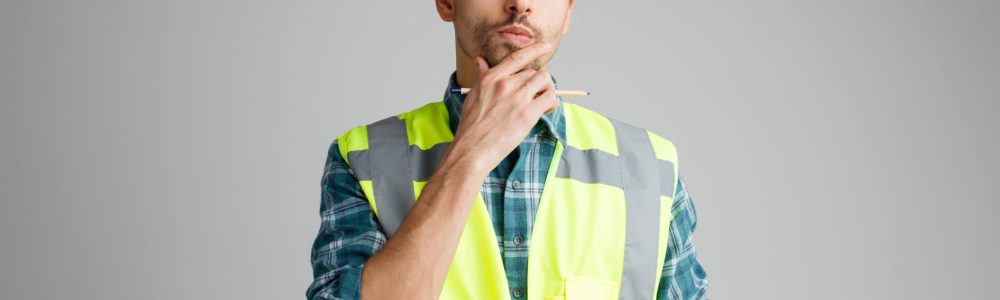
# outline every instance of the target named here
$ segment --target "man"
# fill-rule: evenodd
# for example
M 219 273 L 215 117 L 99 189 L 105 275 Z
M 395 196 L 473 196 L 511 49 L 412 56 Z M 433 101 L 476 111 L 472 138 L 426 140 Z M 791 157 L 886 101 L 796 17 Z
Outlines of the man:
M 659 136 L 562 101 L 555 93 L 555 82 L 545 67 L 569 26 L 574 1 L 435 0 L 440 17 L 455 27 L 457 69 L 452 75 L 443 100 L 366 126 L 359 126 L 338 137 L 331 146 L 322 182 L 321 229 L 311 251 L 315 279 L 306 294 L 311 299 L 703 299 L 707 287 L 706 274 L 695 257 L 691 236 L 696 224 L 695 210 L 677 171 L 673 144 Z M 465 95 L 452 91 L 463 86 L 472 89 Z

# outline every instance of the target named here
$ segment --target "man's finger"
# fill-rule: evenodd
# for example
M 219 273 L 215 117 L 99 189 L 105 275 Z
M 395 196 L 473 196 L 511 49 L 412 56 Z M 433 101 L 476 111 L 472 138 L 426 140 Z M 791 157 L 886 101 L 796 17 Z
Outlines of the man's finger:
M 518 90 L 522 89 L 525 84 L 536 74 L 540 71 L 529 69 L 513 74 L 506 78 L 506 80 L 513 84 L 511 87 Z
M 529 93 L 534 99 L 540 93 L 547 89 L 554 89 L 554 85 L 548 72 L 540 71 L 535 73 L 529 78 L 527 80 L 522 87 L 522 92 Z
M 549 88 L 545 89 L 543 93 L 530 102 L 530 104 L 535 111 L 545 110 L 540 113 L 542 114 L 546 114 L 550 113 L 555 110 L 558 104 L 558 99 L 555 93 L 555 88 Z
M 549 52 L 552 46 L 545 42 L 539 42 L 522 49 L 513 52 L 505 59 L 500 63 L 493 67 L 490 71 L 495 72 L 499 75 L 508 76 L 516 73 L 525 68 L 530 63 L 539 57 Z

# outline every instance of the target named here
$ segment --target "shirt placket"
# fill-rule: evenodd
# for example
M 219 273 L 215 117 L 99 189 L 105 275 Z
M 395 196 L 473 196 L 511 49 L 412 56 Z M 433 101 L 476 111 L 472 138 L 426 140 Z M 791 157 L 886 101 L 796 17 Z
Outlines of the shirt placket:
M 508 272 L 508 280 L 511 296 L 515 299 L 522 299 L 526 297 L 528 251 L 530 242 L 531 220 L 535 211 L 533 203 L 534 199 L 530 190 L 538 186 L 532 183 L 532 177 L 528 172 L 538 169 L 537 154 L 539 147 L 537 140 L 538 132 L 540 128 L 536 127 L 528 137 L 518 146 L 519 156 L 512 171 L 507 179 L 504 191 L 503 226 L 503 250 L 505 268 Z

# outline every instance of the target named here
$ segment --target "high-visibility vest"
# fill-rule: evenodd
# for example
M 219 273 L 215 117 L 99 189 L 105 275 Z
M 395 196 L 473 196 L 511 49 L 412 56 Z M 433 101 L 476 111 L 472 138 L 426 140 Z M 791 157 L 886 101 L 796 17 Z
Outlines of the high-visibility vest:
M 533 300 L 572 299 L 654 299 L 660 279 L 669 236 L 670 213 L 677 177 L 677 158 L 675 148 L 671 142 L 653 133 L 606 117 L 572 103 L 564 102 L 566 142 L 557 142 L 535 217 L 528 254 L 527 298 Z M 355 174 L 383 230 L 391 238 L 415 202 L 453 138 L 449 125 L 449 115 L 444 102 L 434 102 L 416 109 L 364 126 L 356 127 L 338 137 L 339 151 Z M 480 193 L 472 207 L 447 275 L 440 299 L 509 299 L 511 295 L 491 219 Z

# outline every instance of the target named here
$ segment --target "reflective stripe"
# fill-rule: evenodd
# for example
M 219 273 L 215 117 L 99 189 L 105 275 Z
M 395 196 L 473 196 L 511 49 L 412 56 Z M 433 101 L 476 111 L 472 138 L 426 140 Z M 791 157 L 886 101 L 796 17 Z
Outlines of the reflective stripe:
M 620 299 L 653 299 L 656 286 L 659 238 L 660 200 L 660 171 L 658 165 L 649 162 L 657 161 L 652 146 L 645 130 L 613 120 L 619 150 L 626 205 L 626 228 L 624 261 L 621 280 Z
M 411 164 L 412 171 L 411 176 L 413 181 L 428 181 L 437 167 L 444 153 L 450 144 L 450 142 L 442 142 L 444 143 L 439 143 L 426 150 L 422 150 L 416 145 L 410 145 L 409 151 L 411 159 Z
M 602 172 L 601 170 L 616 170 L 620 162 L 618 157 L 597 149 L 580 150 L 566 145 L 555 177 L 575 179 L 587 184 L 598 183 L 622 188 L 621 178 L 616 173 Z M 439 163 L 450 142 L 438 144 L 427 150 L 422 150 L 413 144 L 409 146 L 411 169 L 411 175 L 414 181 L 428 181 Z M 348 152 L 348 160 L 351 168 L 358 180 L 372 180 L 368 149 Z M 674 176 L 674 165 L 671 161 L 657 160 L 658 167 L 661 175 L 661 195 L 672 197 L 675 189 Z
M 372 168 L 370 164 L 369 154 L 369 150 L 358 150 L 352 151 L 347 153 L 347 160 L 349 165 L 355 176 L 359 180 L 372 180 L 371 172 Z
M 561 158 L 555 177 L 564 178 L 572 178 L 587 184 L 599 183 L 622 188 L 622 179 L 618 171 L 619 163 L 619 157 L 597 149 L 592 149 L 582 150 L 569 146 L 565 146 Z
M 589 184 L 598 183 L 623 188 L 621 176 L 617 172 L 620 162 L 619 157 L 597 149 L 582 150 L 566 145 L 555 177 L 573 179 Z M 665 196 L 672 197 L 675 189 L 674 178 L 674 165 L 671 161 L 657 160 L 657 167 L 660 175 L 660 193 Z
M 421 150 L 417 145 L 409 145 L 409 154 L 411 166 L 411 176 L 413 181 L 428 181 L 439 163 L 450 142 L 440 143 L 426 150 Z M 359 180 L 372 180 L 371 169 L 369 155 L 369 150 L 357 150 L 348 153 L 348 162 L 355 176 Z
M 378 219 L 383 229 L 388 236 L 392 236 L 398 229 L 401 223 L 414 203 L 414 191 L 412 183 L 408 151 L 408 140 L 404 121 L 394 116 L 379 121 L 368 126 L 369 141 L 368 163 L 373 184 L 375 202 L 378 209 Z
M 674 170 L 675 167 L 673 162 L 662 160 L 658 161 L 660 176 L 660 181 L 661 195 L 667 196 L 673 198 L 674 196 L 676 186 L 674 176 L 675 173 Z

